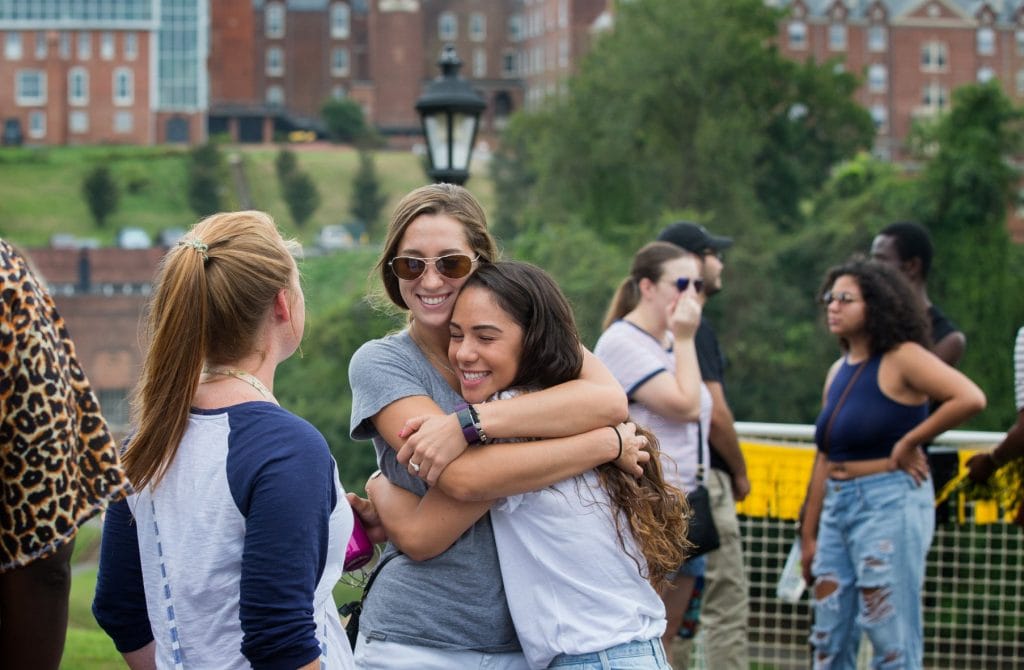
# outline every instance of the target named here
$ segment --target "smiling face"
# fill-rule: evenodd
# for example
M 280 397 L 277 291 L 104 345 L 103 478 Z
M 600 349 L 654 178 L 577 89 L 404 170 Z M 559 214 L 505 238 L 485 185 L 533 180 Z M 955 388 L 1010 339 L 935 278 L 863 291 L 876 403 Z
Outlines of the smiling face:
M 524 330 L 505 310 L 500 307 L 489 290 L 478 286 L 470 286 L 465 289 L 458 298 L 450 324 L 449 360 L 458 372 L 462 396 L 469 403 L 482 403 L 499 391 L 509 388 L 516 377 L 522 352 Z
M 457 294 L 467 277 L 453 279 L 440 274 L 433 262 L 428 262 L 424 273 L 412 280 L 397 280 L 401 297 L 409 308 L 415 321 L 423 328 L 447 328 Z M 471 250 L 463 224 L 446 214 L 422 214 L 409 224 L 397 248 L 397 255 L 424 258 L 434 258 L 452 254 L 465 254 L 472 258 L 477 255 Z

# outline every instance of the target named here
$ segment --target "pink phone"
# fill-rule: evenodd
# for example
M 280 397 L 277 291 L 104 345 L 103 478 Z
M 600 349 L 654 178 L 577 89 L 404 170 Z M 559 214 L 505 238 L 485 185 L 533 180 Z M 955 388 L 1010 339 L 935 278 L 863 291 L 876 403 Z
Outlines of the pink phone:
M 344 566 L 344 571 L 352 571 L 361 567 L 371 560 L 374 554 L 374 546 L 370 541 L 360 520 L 357 514 L 353 514 L 353 530 L 347 545 Z

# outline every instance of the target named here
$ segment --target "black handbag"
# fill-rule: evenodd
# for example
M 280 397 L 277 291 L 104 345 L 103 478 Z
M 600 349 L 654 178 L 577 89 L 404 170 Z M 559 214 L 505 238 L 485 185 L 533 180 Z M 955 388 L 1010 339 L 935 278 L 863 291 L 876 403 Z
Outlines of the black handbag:
M 372 572 L 363 590 L 359 600 L 348 602 L 338 608 L 339 615 L 349 617 L 345 625 L 345 631 L 351 647 L 355 651 L 358 636 L 360 615 L 365 601 L 372 585 L 380 571 L 389 561 L 400 553 L 396 549 L 395 553 L 381 559 Z
M 691 559 L 720 548 L 720 538 L 712 516 L 710 497 L 708 490 L 704 485 L 703 442 L 702 428 L 698 419 L 698 442 L 697 487 L 686 495 L 691 512 L 689 522 L 687 537 L 692 546 L 687 549 L 687 558 Z

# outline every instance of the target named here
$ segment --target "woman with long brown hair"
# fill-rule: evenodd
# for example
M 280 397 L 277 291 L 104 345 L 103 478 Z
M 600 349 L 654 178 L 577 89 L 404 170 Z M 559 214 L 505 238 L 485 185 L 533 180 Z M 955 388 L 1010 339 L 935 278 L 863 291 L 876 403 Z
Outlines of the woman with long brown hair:
M 352 656 L 333 601 L 332 589 L 341 574 L 344 550 L 354 521 L 326 441 L 312 425 L 280 407 L 273 393 L 275 368 L 297 350 L 304 331 L 305 306 L 296 263 L 271 218 L 260 211 L 215 214 L 198 223 L 161 261 L 148 314 L 148 347 L 133 406 L 134 431 L 122 458 L 136 494 L 110 510 L 105 525 L 93 613 L 132 667 L 289 668 L 353 667 Z
M 603 660 L 614 664 L 629 656 L 631 668 L 667 669 L 660 639 L 665 627 L 664 608 L 655 589 L 682 562 L 686 504 L 684 493 L 665 483 L 656 456 L 647 462 L 639 480 L 608 463 L 534 492 L 474 503 L 457 502 L 435 488 L 420 498 L 377 477 L 368 482 L 368 493 L 380 512 L 391 541 L 413 558 L 427 560 L 445 549 L 490 508 L 504 587 L 518 637 L 531 668 L 578 667 Z M 584 359 L 571 308 L 556 283 L 543 270 L 529 264 L 506 261 L 480 267 L 463 285 L 452 316 L 449 361 L 459 373 L 462 395 L 470 404 L 523 395 L 577 378 Z M 648 449 L 657 456 L 657 444 L 650 433 L 643 433 L 649 440 Z M 580 556 L 601 557 L 581 569 Z

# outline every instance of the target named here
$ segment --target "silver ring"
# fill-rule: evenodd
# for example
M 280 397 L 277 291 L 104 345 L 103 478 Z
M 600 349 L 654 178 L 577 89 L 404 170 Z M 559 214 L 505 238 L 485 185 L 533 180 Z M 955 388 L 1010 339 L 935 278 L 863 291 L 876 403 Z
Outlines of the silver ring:
M 410 461 L 409 465 L 414 470 L 417 474 L 420 470 L 421 466 L 418 464 L 414 463 Z

